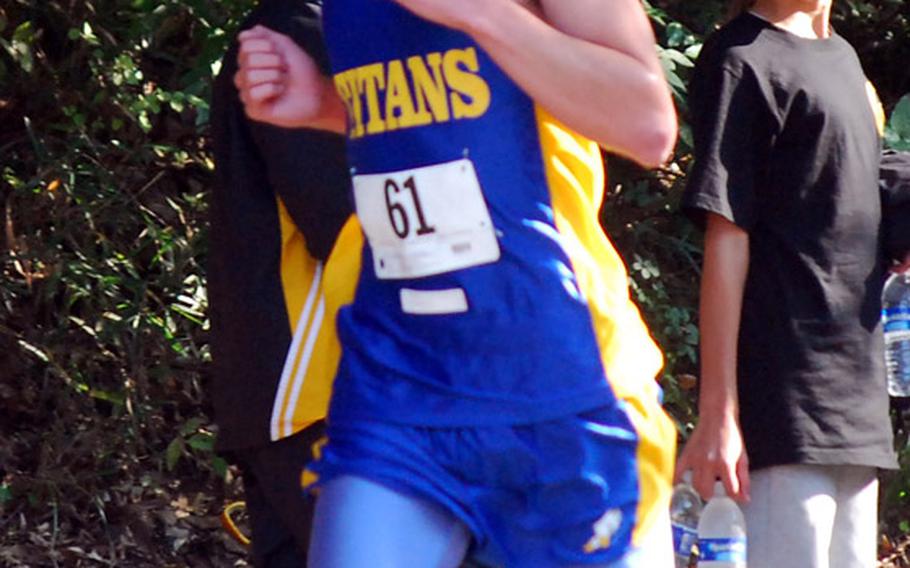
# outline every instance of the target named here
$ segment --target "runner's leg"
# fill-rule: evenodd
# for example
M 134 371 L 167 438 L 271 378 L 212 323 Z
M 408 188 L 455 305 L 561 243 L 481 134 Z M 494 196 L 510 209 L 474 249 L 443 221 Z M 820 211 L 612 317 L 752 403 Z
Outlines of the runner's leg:
M 343 476 L 330 481 L 319 490 L 309 560 L 310 568 L 451 568 L 459 566 L 465 555 L 471 539 L 466 527 L 452 515 L 433 503 L 401 494 L 379 484 L 360 477 Z

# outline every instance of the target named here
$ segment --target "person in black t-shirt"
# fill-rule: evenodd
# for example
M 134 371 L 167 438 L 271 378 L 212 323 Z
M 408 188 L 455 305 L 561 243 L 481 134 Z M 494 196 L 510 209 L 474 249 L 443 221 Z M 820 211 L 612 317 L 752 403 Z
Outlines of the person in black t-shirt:
M 214 369 L 213 394 L 219 449 L 241 467 L 248 516 L 251 523 L 253 561 L 258 568 L 305 567 L 313 504 L 301 491 L 301 470 L 312 459 L 311 446 L 322 435 L 333 373 L 325 360 L 338 357 L 332 308 L 326 305 L 320 276 L 342 226 L 352 213 L 343 137 L 324 132 L 283 129 L 248 120 L 232 80 L 237 68 L 237 44 L 223 58 L 223 67 L 213 87 L 212 128 L 217 184 L 211 196 L 211 237 L 209 279 Z M 263 23 L 287 34 L 326 70 L 328 63 L 320 32 L 319 3 L 296 0 L 263 0 L 242 25 L 243 30 Z
M 851 46 L 829 28 L 830 0 L 759 0 L 707 40 L 698 61 L 690 91 L 696 160 L 684 198 L 684 207 L 698 212 L 707 225 L 700 314 L 702 372 L 699 403 L 700 419 L 677 465 L 677 475 L 692 469 L 695 488 L 707 499 L 717 478 L 722 480 L 728 493 L 745 502 L 750 568 L 873 567 L 876 558 L 877 468 L 896 467 L 888 409 L 880 319 L 882 283 L 887 266 L 882 251 L 882 202 L 878 186 L 883 112 Z

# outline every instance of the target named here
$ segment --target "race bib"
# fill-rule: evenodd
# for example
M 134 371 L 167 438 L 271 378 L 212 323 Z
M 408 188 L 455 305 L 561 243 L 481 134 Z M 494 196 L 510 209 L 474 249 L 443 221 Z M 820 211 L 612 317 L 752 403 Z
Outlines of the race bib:
M 409 279 L 441 274 L 497 261 L 500 257 L 500 248 L 473 164 L 469 159 L 395 172 L 353 176 L 356 211 L 373 252 L 374 269 L 378 279 Z

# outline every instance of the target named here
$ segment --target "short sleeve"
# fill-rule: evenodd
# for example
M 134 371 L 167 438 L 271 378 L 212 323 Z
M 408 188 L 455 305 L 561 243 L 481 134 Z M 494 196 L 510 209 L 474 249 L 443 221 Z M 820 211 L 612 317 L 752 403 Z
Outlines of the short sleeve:
M 734 66 L 710 57 L 697 64 L 690 89 L 690 108 L 695 150 L 694 161 L 682 202 L 684 210 L 698 221 L 702 220 L 706 212 L 719 214 L 747 231 L 756 223 L 757 213 L 756 203 L 768 161 L 776 120 L 776 113 L 770 106 L 752 70 L 743 64 Z
M 904 152 L 886 151 L 882 157 L 880 176 L 880 186 L 882 195 L 883 229 L 886 255 L 892 259 L 903 260 L 910 251 L 910 152 Z

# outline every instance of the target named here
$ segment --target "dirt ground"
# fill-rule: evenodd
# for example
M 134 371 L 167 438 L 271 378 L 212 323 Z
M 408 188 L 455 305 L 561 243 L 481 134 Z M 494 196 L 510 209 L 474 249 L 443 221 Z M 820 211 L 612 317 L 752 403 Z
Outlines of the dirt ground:
M 246 549 L 234 540 L 222 526 L 220 516 L 223 505 L 238 497 L 236 481 L 228 485 L 225 495 L 213 495 L 200 491 L 193 492 L 177 483 L 166 491 L 154 491 L 135 502 L 118 502 L 114 499 L 103 507 L 104 516 L 99 516 L 98 511 L 78 511 L 62 506 L 39 515 L 21 510 L 3 511 L 0 517 L 0 568 L 94 568 L 98 567 L 137 568 L 228 568 L 249 566 Z M 901 542 L 893 544 L 883 538 L 881 568 L 910 568 L 910 535 L 906 535 Z M 245 529 L 242 514 L 239 519 L 240 528 Z

